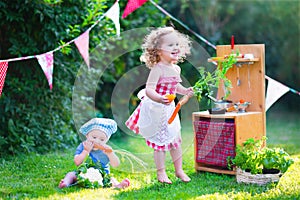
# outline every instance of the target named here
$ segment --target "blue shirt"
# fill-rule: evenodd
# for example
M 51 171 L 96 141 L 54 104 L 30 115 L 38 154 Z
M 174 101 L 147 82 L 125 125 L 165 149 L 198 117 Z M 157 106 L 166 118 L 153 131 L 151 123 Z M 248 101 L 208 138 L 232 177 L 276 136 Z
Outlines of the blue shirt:
M 89 154 L 94 163 L 99 163 L 99 161 L 102 167 L 103 167 L 105 172 L 108 174 L 110 173 L 109 159 L 107 155 L 101 150 L 92 150 Z M 75 155 L 79 155 L 84 149 L 83 143 L 80 143 L 76 150 Z

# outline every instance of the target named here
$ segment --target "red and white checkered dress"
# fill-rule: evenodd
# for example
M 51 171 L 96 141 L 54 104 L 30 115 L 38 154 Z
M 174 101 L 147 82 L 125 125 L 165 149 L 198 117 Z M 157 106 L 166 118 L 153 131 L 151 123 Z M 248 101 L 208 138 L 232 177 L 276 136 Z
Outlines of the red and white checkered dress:
M 181 138 L 180 129 L 181 131 L 180 121 L 178 115 L 176 117 L 174 121 L 170 124 L 168 124 L 168 120 L 175 108 L 175 103 L 173 102 L 169 105 L 161 104 L 153 101 L 146 96 L 141 100 L 141 102 L 126 122 L 126 126 L 133 131 L 138 134 L 140 134 L 145 137 L 146 141 L 147 145 L 157 151 L 168 151 L 173 148 L 177 148 L 181 143 Z M 178 83 L 181 82 L 181 77 L 177 76 L 168 77 L 162 76 L 159 80 L 156 87 L 156 92 L 162 95 L 171 94 L 176 94 L 176 88 Z M 149 138 L 144 136 L 142 132 L 142 128 L 138 126 L 139 120 L 143 121 L 141 120 L 150 122 L 146 125 L 149 127 L 146 132 L 154 132 Z M 156 109 L 162 111 L 154 116 L 147 116 L 141 115 L 141 108 L 146 112 L 151 113 L 149 107 L 160 107 Z M 143 104 L 146 105 L 142 108 Z

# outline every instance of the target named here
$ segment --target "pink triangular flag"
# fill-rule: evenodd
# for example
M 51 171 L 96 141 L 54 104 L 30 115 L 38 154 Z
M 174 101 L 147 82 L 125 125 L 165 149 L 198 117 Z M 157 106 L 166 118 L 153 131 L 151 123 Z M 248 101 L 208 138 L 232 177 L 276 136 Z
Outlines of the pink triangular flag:
M 120 10 L 119 6 L 118 1 L 106 12 L 106 16 L 108 17 L 114 22 L 116 30 L 118 37 L 120 34 L 120 24 L 119 20 Z
M 268 81 L 267 91 L 266 98 L 266 111 L 270 108 L 273 103 L 274 103 L 282 96 L 291 89 L 284 85 L 279 82 L 274 80 L 267 76 L 265 76 Z
M 39 63 L 48 81 L 50 88 L 50 90 L 52 90 L 53 76 L 53 52 L 49 52 L 44 54 L 38 55 L 36 56 Z
M 122 16 L 123 20 L 125 18 L 131 13 L 144 4 L 147 0 L 128 0 L 128 1 L 125 8 L 124 12 Z
M 6 74 L 8 66 L 8 62 L 0 62 L 0 95 L 1 97 L 3 87 L 4 85 Z
M 77 38 L 74 40 L 76 41 L 74 41 L 80 53 L 88 67 L 90 66 L 89 63 L 89 30 L 88 30 L 85 32 Z

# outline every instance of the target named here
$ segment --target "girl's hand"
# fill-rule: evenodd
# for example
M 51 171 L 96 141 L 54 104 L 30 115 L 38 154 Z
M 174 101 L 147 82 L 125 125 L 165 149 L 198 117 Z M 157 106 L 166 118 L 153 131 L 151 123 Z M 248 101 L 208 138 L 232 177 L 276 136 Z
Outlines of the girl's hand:
M 187 96 L 191 97 L 195 94 L 194 93 L 193 87 L 189 87 L 188 89 L 187 87 L 186 94 Z
M 164 95 L 162 97 L 161 95 L 160 102 L 161 103 L 167 105 L 168 105 L 173 101 L 168 100 L 170 99 L 168 98 Z
M 86 141 L 83 142 L 84 150 L 85 150 L 89 153 L 90 153 L 94 146 L 94 143 L 91 141 L 86 140 Z

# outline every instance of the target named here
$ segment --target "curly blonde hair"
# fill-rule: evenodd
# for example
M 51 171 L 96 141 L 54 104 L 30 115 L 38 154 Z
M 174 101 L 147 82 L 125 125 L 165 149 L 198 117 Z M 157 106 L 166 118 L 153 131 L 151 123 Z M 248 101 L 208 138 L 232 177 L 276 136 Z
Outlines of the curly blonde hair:
M 183 62 L 186 57 L 186 55 L 190 54 L 191 44 L 191 42 L 187 35 L 185 35 L 179 32 L 173 28 L 171 27 L 161 27 L 151 31 L 144 39 L 144 44 L 143 42 L 142 48 L 143 52 L 140 58 L 141 61 L 145 63 L 148 68 L 152 68 L 155 65 L 160 61 L 160 58 L 158 54 L 160 46 L 162 41 L 162 37 L 171 33 L 176 33 L 178 39 L 180 51 L 179 56 L 179 62 Z

